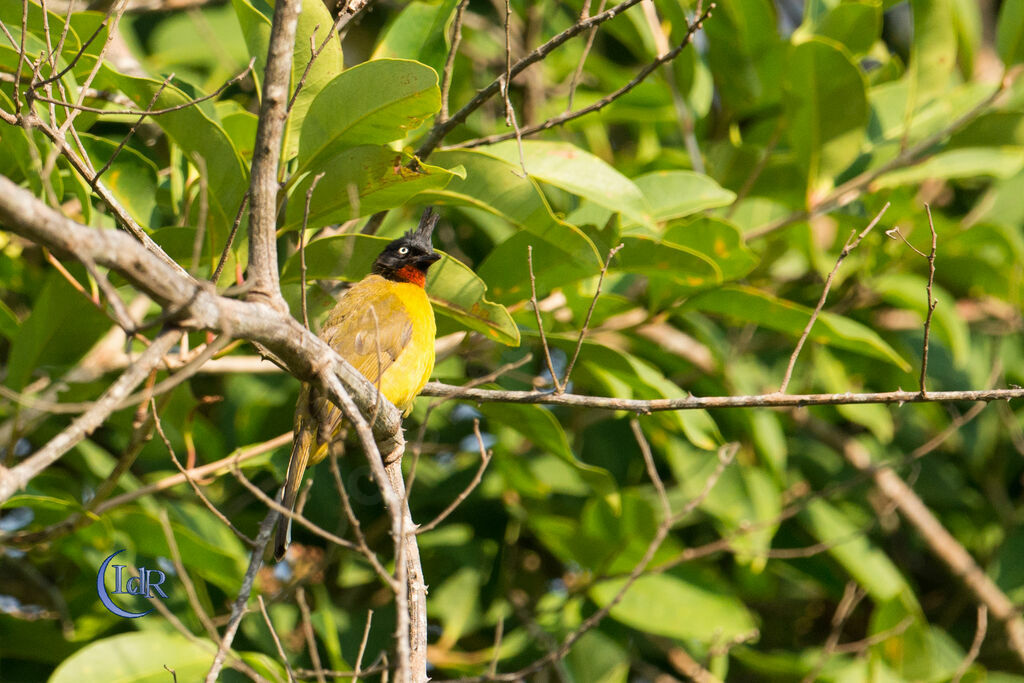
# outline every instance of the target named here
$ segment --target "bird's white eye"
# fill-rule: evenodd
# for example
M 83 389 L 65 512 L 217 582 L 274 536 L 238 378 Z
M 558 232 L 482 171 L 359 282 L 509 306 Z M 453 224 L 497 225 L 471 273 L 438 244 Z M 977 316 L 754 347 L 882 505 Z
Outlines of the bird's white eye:
M 409 248 L 407 247 L 403 246 L 398 249 L 398 253 L 401 255 L 405 255 L 409 253 Z

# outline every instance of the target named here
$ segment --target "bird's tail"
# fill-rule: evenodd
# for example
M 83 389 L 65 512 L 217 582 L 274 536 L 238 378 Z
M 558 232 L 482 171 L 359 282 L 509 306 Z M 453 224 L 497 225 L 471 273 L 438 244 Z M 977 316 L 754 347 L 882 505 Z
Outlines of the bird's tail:
M 298 491 L 313 449 L 314 431 L 299 422 L 293 442 L 293 447 L 289 463 L 282 504 L 288 511 L 294 511 Z M 291 518 L 279 520 L 277 529 L 275 545 L 275 558 L 279 561 L 283 558 L 290 542 Z

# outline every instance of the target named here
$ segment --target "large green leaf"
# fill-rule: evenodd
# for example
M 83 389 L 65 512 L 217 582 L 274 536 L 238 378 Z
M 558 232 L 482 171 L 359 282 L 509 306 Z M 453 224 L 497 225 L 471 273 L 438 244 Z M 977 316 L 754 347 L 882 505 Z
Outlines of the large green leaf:
M 808 308 L 747 286 L 731 285 L 695 296 L 685 303 L 685 309 L 728 315 L 733 318 L 750 322 L 797 337 L 801 334 L 813 311 Z M 887 343 L 871 329 L 851 319 L 822 311 L 808 337 L 809 341 L 825 344 L 889 362 L 906 372 L 910 370 L 910 365 Z
M 443 68 L 448 52 L 448 27 L 459 0 L 437 0 L 430 2 L 416 0 L 408 3 L 388 27 L 370 59 L 399 58 L 413 59 L 430 66 L 439 72 Z
M 179 681 L 203 679 L 211 664 L 217 645 L 205 639 L 191 640 L 178 635 L 149 630 L 119 634 L 93 642 L 75 653 L 60 665 L 49 679 L 48 683 L 165 683 L 171 678 L 168 669 L 173 670 Z
M 621 237 L 621 242 L 624 246 L 616 257 L 615 270 L 640 273 L 653 277 L 670 278 L 679 287 L 679 294 L 716 285 L 722 281 L 722 273 L 712 258 L 692 248 L 666 241 L 662 241 L 646 237 L 629 235 Z
M 410 170 L 405 166 L 413 157 L 380 145 L 363 145 L 335 151 L 334 155 L 318 162 L 317 170 L 325 174 L 314 190 L 310 204 L 307 227 L 312 228 L 345 221 L 400 206 L 411 197 L 425 191 L 442 189 L 454 178 L 462 173 L 461 169 L 450 170 L 420 162 L 416 171 Z M 295 188 L 287 207 L 283 229 L 299 229 L 303 224 L 306 194 L 315 177 L 307 173 Z
M 812 200 L 833 188 L 835 177 L 844 170 L 859 156 L 868 120 L 868 110 L 864 78 L 859 69 L 836 44 L 816 37 L 793 48 L 789 59 L 784 102 L 788 120 L 786 131 L 790 145 L 807 179 L 808 200 Z
M 490 420 L 507 426 L 524 436 L 536 447 L 545 452 L 554 455 L 577 470 L 582 479 L 587 482 L 594 492 L 602 496 L 614 493 L 617 489 L 615 481 L 606 470 L 580 461 L 572 451 L 565 431 L 555 416 L 543 406 L 527 404 L 508 404 L 486 403 L 479 406 L 480 412 Z
M 970 178 L 980 176 L 1007 178 L 1017 174 L 1024 166 L 1024 147 L 974 147 L 949 150 L 938 154 L 917 165 L 892 171 L 881 176 L 871 184 L 872 191 L 881 189 L 915 184 L 931 179 Z
M 360 145 L 382 145 L 401 138 L 439 110 L 440 98 L 437 73 L 432 69 L 415 61 L 389 59 L 366 62 L 345 71 L 329 82 L 313 100 L 302 124 L 296 179 L 312 169 L 321 170 L 343 150 Z
M 1024 0 L 1004 0 L 1001 7 L 998 20 L 996 44 L 999 55 L 1007 67 L 1024 61 Z
M 209 210 L 207 230 L 207 252 L 211 268 L 219 257 L 244 195 L 248 189 L 248 172 L 239 153 L 219 122 L 213 102 L 206 101 L 152 118 L 184 152 L 190 163 L 196 157 L 201 157 L 205 165 Z M 159 80 L 126 76 L 104 65 L 99 71 L 94 86 L 124 92 L 140 110 L 149 107 L 153 97 L 164 84 Z M 169 83 L 157 98 L 154 108 L 160 109 L 182 105 L 192 101 L 193 95 Z M 199 202 L 194 203 L 197 212 Z
M 550 207 L 534 181 L 516 174 L 516 165 L 481 151 L 467 150 L 435 153 L 430 159 L 443 166 L 463 166 L 466 170 L 466 178 L 452 180 L 444 189 L 422 192 L 421 197 L 434 203 L 471 207 L 501 218 L 523 230 L 494 248 L 476 270 L 488 284 L 496 301 L 509 303 L 529 298 L 529 274 L 527 262 L 527 245 L 533 245 L 533 260 L 538 289 L 544 291 L 563 284 L 598 274 L 603 263 L 592 240 L 580 229 L 555 217 Z
M 724 281 L 737 279 L 749 273 L 758 262 L 758 258 L 746 245 L 739 230 L 735 225 L 721 219 L 706 217 L 701 217 L 694 220 L 672 223 L 664 233 L 664 241 L 697 251 L 715 263 Z
M 514 346 L 519 344 L 519 330 L 504 306 L 487 300 L 487 284 L 465 264 L 442 252 L 442 259 L 430 268 L 426 290 L 436 311 L 451 318 L 466 328 L 477 331 L 501 343 Z M 306 276 L 311 279 L 332 279 L 350 281 L 358 280 L 370 271 L 373 262 L 388 240 L 364 235 L 340 235 L 314 241 L 305 248 Z M 299 254 L 295 254 L 286 263 L 282 275 L 282 282 L 298 282 L 301 272 Z
M 913 39 L 907 74 L 912 94 L 908 102 L 908 116 L 947 89 L 950 78 L 956 66 L 956 56 L 957 44 L 951 0 L 911 0 L 913 15 Z
M 33 303 L 32 312 L 22 324 L 12 343 L 7 363 L 6 385 L 18 391 L 26 385 L 34 370 L 42 366 L 51 366 L 58 371 L 78 361 L 110 326 L 110 321 L 67 282 L 59 273 L 51 271 Z M 74 267 L 73 272 L 81 279 L 82 270 Z
M 863 529 L 849 519 L 838 509 L 822 499 L 815 499 L 810 502 L 798 517 L 808 530 L 819 542 L 827 544 L 829 552 L 875 601 L 892 599 L 909 588 L 900 571 L 882 551 L 875 547 L 865 538 Z
M 297 24 L 290 87 L 292 93 L 305 73 L 303 85 L 292 106 L 284 136 L 283 156 L 285 160 L 293 158 L 299 149 L 299 133 L 312 102 L 323 89 L 343 68 L 343 54 L 337 36 L 328 40 L 314 62 L 310 66 L 312 43 L 318 50 L 332 28 L 334 21 L 323 2 L 305 2 Z M 250 54 L 255 60 L 255 78 L 258 88 L 262 89 L 273 9 L 266 0 L 231 0 Z
M 125 146 L 119 153 L 110 167 L 101 178 L 104 185 L 108 187 L 117 199 L 140 225 L 149 227 L 155 225 L 153 220 L 157 202 L 158 169 L 152 161 L 129 146 Z M 109 140 L 85 133 L 78 134 L 94 166 L 98 171 L 111 158 L 117 148 L 117 144 Z
M 667 573 L 642 575 L 626 592 L 619 603 L 610 610 L 611 617 L 631 627 L 647 633 L 679 639 L 694 639 L 705 642 L 731 639 L 750 632 L 756 626 L 753 617 L 729 588 L 717 581 L 685 569 L 673 569 Z M 600 606 L 608 605 L 625 583 L 626 579 L 600 582 L 589 591 L 591 598 Z
M 486 153 L 506 161 L 521 173 L 520 160 L 530 176 L 620 213 L 639 223 L 650 223 L 652 219 L 650 208 L 639 188 L 631 181 L 605 162 L 592 154 L 569 143 L 537 141 L 522 141 L 522 159 L 518 144 L 512 140 L 487 147 Z

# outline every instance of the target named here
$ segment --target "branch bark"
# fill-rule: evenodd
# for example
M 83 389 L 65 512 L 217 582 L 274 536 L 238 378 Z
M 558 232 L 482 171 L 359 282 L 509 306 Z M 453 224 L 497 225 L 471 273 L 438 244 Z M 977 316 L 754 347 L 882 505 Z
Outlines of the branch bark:
M 294 45 L 301 0 L 278 0 L 274 12 L 264 79 L 264 85 L 252 165 L 250 193 L 251 203 L 249 234 L 249 256 L 248 275 L 251 286 L 248 299 L 262 301 L 281 311 L 287 311 L 287 307 L 281 295 L 277 259 L 276 230 L 278 179 L 282 139 L 287 118 Z

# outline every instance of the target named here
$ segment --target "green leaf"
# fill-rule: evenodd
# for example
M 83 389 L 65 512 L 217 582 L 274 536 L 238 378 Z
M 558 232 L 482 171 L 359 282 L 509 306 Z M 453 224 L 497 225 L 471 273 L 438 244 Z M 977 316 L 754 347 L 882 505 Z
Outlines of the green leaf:
M 860 526 L 852 522 L 838 509 L 822 499 L 816 499 L 811 501 L 798 517 L 812 535 L 820 542 L 828 546 L 828 551 L 875 601 L 892 599 L 904 591 L 909 591 L 906 581 L 898 570 L 884 553 L 869 542 Z
M 303 173 L 312 169 L 321 170 L 344 150 L 361 145 L 383 145 L 403 137 L 439 110 L 440 98 L 437 73 L 432 69 L 415 61 L 390 59 L 367 62 L 346 70 L 327 84 L 312 102 L 302 124 L 297 170 L 293 178 L 301 178 Z
M 659 171 L 639 176 L 632 179 L 643 194 L 650 208 L 652 219 L 659 222 L 684 217 L 709 209 L 730 206 L 736 197 L 735 193 L 723 188 L 709 176 L 690 171 Z
M 312 104 L 321 93 L 344 68 L 344 61 L 340 39 L 333 32 L 334 19 L 325 2 L 302 2 L 302 8 L 296 29 L 295 46 L 292 66 L 291 89 L 292 93 L 305 74 L 303 86 L 296 97 L 290 113 L 284 139 L 283 158 L 287 160 L 295 156 L 300 148 L 300 134 Z M 325 45 L 311 65 L 312 50 L 320 48 L 321 44 Z M 330 35 L 325 44 L 324 39 Z
M 533 245 L 534 271 L 539 291 L 546 291 L 566 283 L 595 275 L 601 270 L 602 260 L 593 242 L 581 229 L 556 218 L 535 181 L 516 174 L 516 165 L 477 150 L 437 152 L 430 158 L 442 166 L 463 166 L 466 170 L 465 178 L 452 180 L 444 189 L 422 192 L 421 198 L 439 204 L 472 207 L 501 218 L 524 230 L 494 247 L 476 271 L 487 282 L 496 301 L 511 303 L 529 298 L 529 276 L 527 264 L 527 245 Z
M 790 55 L 784 102 L 788 123 L 786 130 L 791 147 L 807 179 L 808 200 L 812 201 L 833 188 L 835 178 L 859 156 L 868 120 L 865 78 L 846 54 L 833 43 L 816 37 L 793 48 Z
M 442 189 L 455 177 L 461 175 L 461 169 L 450 170 L 420 162 L 416 171 L 406 168 L 411 156 L 380 145 L 364 145 L 336 151 L 334 155 L 319 162 L 318 171 L 325 174 L 314 190 L 311 201 L 307 227 L 312 228 L 345 221 L 400 206 L 413 196 L 425 191 Z M 294 189 L 287 207 L 283 229 L 296 229 L 302 226 L 307 191 L 316 176 L 307 173 Z
M 67 282 L 60 274 L 50 271 L 33 305 L 32 312 L 23 323 L 12 343 L 7 365 L 6 385 L 12 389 L 22 390 L 36 368 L 47 366 L 58 372 L 78 361 L 110 326 L 110 321 Z M 79 268 L 71 268 L 72 272 L 81 279 L 83 271 Z
M 518 346 L 520 337 L 518 328 L 505 307 L 487 300 L 487 284 L 467 266 L 449 255 L 440 252 L 443 258 L 430 268 L 426 288 L 436 312 L 451 318 L 466 328 L 480 332 L 490 338 L 510 346 Z M 305 250 L 308 279 L 327 279 L 355 281 L 369 273 L 373 262 L 389 239 L 363 235 L 339 235 L 311 242 Z M 288 260 L 282 272 L 282 282 L 297 282 L 301 276 L 300 257 L 297 252 Z
M 538 141 L 522 141 L 522 161 L 530 177 L 555 186 L 617 212 L 639 223 L 650 223 L 652 219 L 651 213 L 643 194 L 635 184 L 601 159 L 569 143 Z M 504 160 L 521 173 L 519 148 L 515 140 L 511 140 L 489 146 L 485 152 Z
M 208 187 L 209 212 L 205 253 L 210 260 L 211 271 L 225 244 L 228 232 L 233 223 L 244 195 L 248 189 L 248 172 L 238 151 L 220 124 L 213 103 L 205 101 L 198 104 L 157 116 L 153 119 L 184 152 L 191 164 L 197 156 L 204 160 Z M 104 65 L 100 68 L 94 87 L 121 91 L 131 99 L 136 107 L 143 109 L 148 108 L 154 96 L 163 85 L 162 81 L 125 76 Z M 154 106 L 159 109 L 182 105 L 191 101 L 192 95 L 169 83 L 162 91 Z M 199 201 L 195 201 L 194 211 L 198 211 Z
M 645 237 L 635 236 L 625 236 L 620 239 L 624 247 L 617 255 L 614 268 L 621 271 L 641 273 L 649 276 L 669 278 L 685 291 L 710 287 L 722 282 L 722 273 L 713 260 L 699 251 L 680 245 Z
M 522 404 L 506 404 L 486 403 L 479 406 L 480 412 L 490 420 L 507 426 L 526 437 L 529 441 L 544 452 L 554 455 L 577 470 L 580 475 L 599 496 L 614 494 L 618 488 L 615 481 L 605 469 L 582 462 L 574 454 L 564 430 L 551 411 L 540 405 Z
M 683 308 L 725 315 L 799 337 L 811 316 L 813 310 L 747 286 L 731 285 L 698 295 L 686 302 Z M 889 362 L 906 372 L 912 367 L 893 348 L 871 329 L 851 319 L 822 311 L 808 337 L 809 341 L 825 344 Z
M 115 197 L 142 226 L 149 227 L 159 223 L 153 219 L 157 205 L 156 198 L 158 182 L 158 169 L 153 162 L 129 146 L 125 146 L 101 178 L 103 184 L 109 188 Z M 109 140 L 85 133 L 78 133 L 87 153 L 97 171 L 105 165 L 117 148 L 117 144 Z
M 13 341 L 17 336 L 20 326 L 20 322 L 15 314 L 7 304 L 0 300 L 0 335 L 2 335 L 10 341 Z
M 963 367 L 968 358 L 970 347 L 970 336 L 967 324 L 956 310 L 956 297 L 938 285 L 933 284 L 933 297 L 939 302 L 933 313 L 933 331 L 947 346 L 957 367 Z M 891 273 L 872 281 L 871 288 L 887 302 L 902 308 L 916 311 L 921 317 L 922 325 L 927 311 L 925 296 L 927 281 L 924 277 L 908 273 Z
M 261 93 L 267 58 L 273 8 L 264 0 L 232 0 L 233 7 L 251 58 L 255 59 L 253 71 L 253 76 L 258 93 Z
M 957 41 L 954 26 L 954 19 L 951 0 L 911 0 L 913 16 L 913 38 L 907 75 L 912 94 L 908 102 L 908 115 L 947 90 L 950 78 L 956 66 Z
M 140 632 L 124 633 L 93 642 L 70 656 L 55 670 L 48 683 L 164 683 L 171 679 L 166 667 L 175 671 L 177 680 L 201 680 L 209 669 L 217 645 L 205 639 L 190 640 L 178 635 L 149 630 Z
M 413 59 L 430 66 L 440 72 L 444 65 L 448 51 L 448 28 L 459 0 L 443 0 L 430 2 L 418 1 L 408 2 L 387 28 L 371 59 L 400 58 Z
M 852 54 L 862 54 L 867 52 L 880 37 L 882 25 L 881 1 L 876 0 L 865 2 L 844 2 L 831 9 L 817 26 L 816 33 L 821 36 L 833 40 L 842 45 Z
M 931 179 L 968 178 L 982 176 L 1005 178 L 1015 175 L 1024 167 L 1024 147 L 971 147 L 941 152 L 916 165 L 892 171 L 881 176 L 871 184 L 871 191 L 919 183 Z
M 758 264 L 758 258 L 746 245 L 738 228 L 734 225 L 724 220 L 708 217 L 701 217 L 691 221 L 674 223 L 664 232 L 664 241 L 697 251 L 714 262 L 723 281 L 733 280 L 745 276 Z
M 681 639 L 693 639 L 705 642 L 730 639 L 750 632 L 755 626 L 754 619 L 740 600 L 723 584 L 685 569 L 674 569 L 664 573 L 643 575 L 627 590 L 620 602 L 611 609 L 610 616 L 626 625 L 646 633 Z M 627 579 L 600 582 L 589 591 L 591 598 L 601 607 L 609 605 Z
M 996 45 L 998 53 L 1003 62 L 1007 67 L 1024 61 L 1024 0 L 1004 0 L 1001 7 L 997 27 Z

